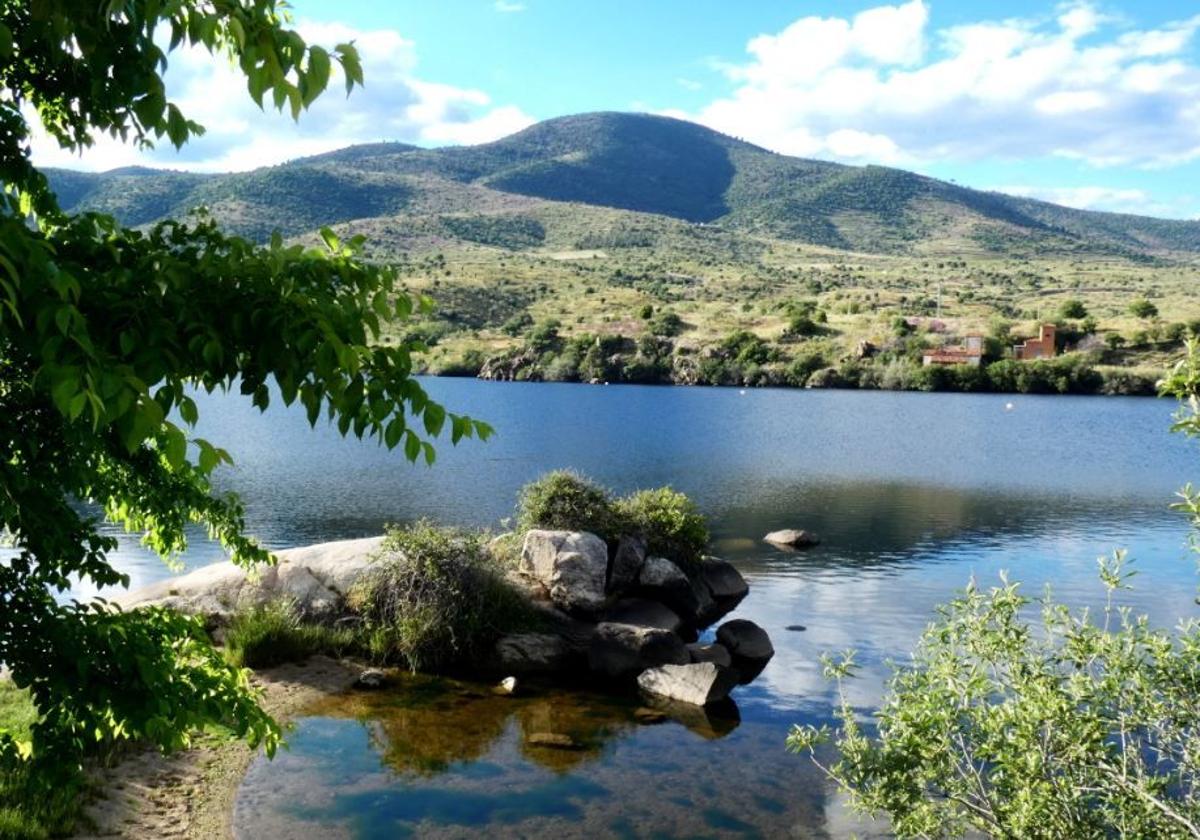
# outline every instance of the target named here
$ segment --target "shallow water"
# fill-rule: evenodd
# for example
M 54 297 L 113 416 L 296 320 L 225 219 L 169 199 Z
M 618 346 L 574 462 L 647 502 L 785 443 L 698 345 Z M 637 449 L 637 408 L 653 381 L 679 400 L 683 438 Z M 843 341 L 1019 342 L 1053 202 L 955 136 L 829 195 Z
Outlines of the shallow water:
M 1126 546 L 1141 572 L 1126 600 L 1166 625 L 1196 612 L 1194 565 L 1186 550 L 1187 523 L 1166 508 L 1198 464 L 1192 444 L 1168 434 L 1171 403 L 1130 399 L 503 384 L 435 379 L 427 387 L 449 406 L 488 420 L 498 429 L 494 441 L 443 448 L 435 468 L 414 467 L 371 444 L 342 441 L 327 427 L 310 430 L 300 413 L 273 408 L 263 417 L 242 401 L 218 396 L 200 399 L 202 435 L 230 449 L 239 464 L 222 479 L 246 499 L 251 528 L 272 548 L 376 533 L 385 524 L 429 515 L 444 522 L 494 526 L 510 513 L 518 487 L 549 468 L 574 466 L 619 491 L 669 483 L 693 496 L 711 518 L 716 552 L 738 564 L 752 588 L 738 612 L 770 631 L 778 653 L 757 681 L 734 692 L 737 712 L 656 720 L 633 700 L 538 690 L 518 699 L 495 697 L 482 687 L 425 680 L 393 695 L 334 699 L 300 720 L 289 751 L 253 766 L 239 795 L 235 822 L 241 837 L 546 836 L 564 837 L 841 836 L 861 832 L 805 760 L 785 753 L 782 742 L 792 722 L 828 720 L 833 697 L 817 663 L 821 652 L 855 647 L 864 672 L 850 684 L 852 702 L 865 711 L 878 703 L 888 658 L 903 658 L 940 603 L 972 578 L 993 582 L 1004 568 L 1033 592 L 1048 584 L 1075 605 L 1100 602 L 1095 557 Z M 761 534 L 779 527 L 804 527 L 821 533 L 823 545 L 804 554 L 780 552 L 760 542 Z M 118 558 L 137 585 L 165 574 L 158 561 L 127 545 Z M 217 550 L 198 542 L 185 560 L 192 566 L 215 560 Z

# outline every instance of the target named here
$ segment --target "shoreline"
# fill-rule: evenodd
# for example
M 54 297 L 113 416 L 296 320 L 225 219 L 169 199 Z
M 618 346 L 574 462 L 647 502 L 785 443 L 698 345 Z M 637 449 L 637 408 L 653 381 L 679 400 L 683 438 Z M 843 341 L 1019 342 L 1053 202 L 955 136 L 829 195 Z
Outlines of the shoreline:
M 93 768 L 88 775 L 93 786 L 91 798 L 82 808 L 82 818 L 71 838 L 123 837 L 133 839 L 163 837 L 209 840 L 232 837 L 234 803 L 245 772 L 259 752 L 239 740 L 214 734 L 201 736 L 191 749 L 165 756 L 151 748 L 142 748 L 123 757 L 114 766 Z M 286 664 L 253 672 L 252 683 L 263 691 L 262 706 L 283 725 L 320 699 L 348 690 L 363 666 L 317 654 L 300 664 Z

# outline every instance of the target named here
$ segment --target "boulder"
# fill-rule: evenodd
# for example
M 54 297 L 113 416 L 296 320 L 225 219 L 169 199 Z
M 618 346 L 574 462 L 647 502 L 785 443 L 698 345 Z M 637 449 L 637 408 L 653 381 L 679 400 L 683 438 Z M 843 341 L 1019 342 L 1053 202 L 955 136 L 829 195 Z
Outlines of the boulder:
M 494 664 L 496 670 L 514 674 L 552 673 L 562 670 L 568 666 L 571 655 L 570 647 L 566 639 L 561 636 L 549 633 L 520 633 L 503 636 L 497 641 L 494 650 Z
M 623 592 L 636 584 L 646 558 L 646 542 L 639 537 L 627 536 L 621 538 L 613 555 L 608 582 L 608 592 L 619 593 Z
M 728 650 L 723 645 L 715 643 L 711 644 L 693 643 L 687 645 L 691 661 L 695 663 L 710 662 L 726 668 L 732 667 L 732 657 Z
M 664 604 L 644 598 L 628 598 L 617 602 L 606 614 L 604 620 L 610 622 L 662 629 L 677 633 L 684 629 L 684 622 L 680 617 Z
M 531 530 L 526 535 L 520 559 L 520 570 L 546 587 L 551 602 L 569 612 L 591 614 L 601 610 L 605 603 L 605 587 L 608 563 L 607 545 L 598 537 L 586 532 Z
M 764 538 L 764 541 L 779 546 L 796 549 L 812 547 L 819 544 L 820 540 L 814 533 L 800 529 L 784 529 L 768 533 Z
M 518 682 L 515 676 L 509 676 L 500 681 L 494 688 L 493 692 L 500 695 L 512 695 L 516 693 L 518 686 Z
M 760 674 L 774 654 L 774 649 L 766 632 L 760 627 L 749 620 L 737 619 L 725 623 L 718 628 L 716 635 L 717 642 L 728 650 L 732 658 L 734 667 L 739 674 L 742 683 L 748 683 Z
M 637 592 L 642 596 L 664 603 L 688 622 L 694 621 L 700 610 L 700 603 L 688 577 L 677 565 L 667 559 L 659 557 L 647 557 L 639 575 Z
M 180 577 L 167 579 L 112 598 L 124 609 L 153 605 L 168 607 L 205 618 L 214 626 L 221 626 L 239 609 L 257 606 L 282 598 L 292 599 L 305 617 L 322 620 L 336 617 L 343 609 L 345 596 L 370 565 L 381 544 L 381 537 L 324 543 L 276 552 L 276 564 L 247 571 L 227 561 L 208 565 Z
M 732 564 L 715 557 L 704 557 L 701 561 L 697 576 L 699 580 L 703 581 L 714 599 L 721 601 L 733 599 L 740 601 L 749 593 L 749 587 L 744 578 Z
M 638 677 L 638 687 L 646 693 L 694 705 L 701 706 L 725 699 L 738 681 L 738 674 L 733 670 L 708 661 L 681 665 L 669 664 L 645 670 Z
M 610 677 L 632 677 L 647 669 L 666 664 L 686 664 L 690 662 L 690 655 L 682 640 L 675 634 L 667 630 L 610 622 L 605 622 L 597 625 L 589 651 L 589 666 L 593 672 Z

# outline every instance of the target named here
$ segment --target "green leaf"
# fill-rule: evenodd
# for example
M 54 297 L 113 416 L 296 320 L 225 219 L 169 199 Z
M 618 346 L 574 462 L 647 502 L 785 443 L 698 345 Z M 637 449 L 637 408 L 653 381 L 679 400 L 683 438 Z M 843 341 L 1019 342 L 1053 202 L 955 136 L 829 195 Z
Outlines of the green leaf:
M 326 50 L 318 46 L 312 46 L 309 50 L 309 57 L 308 70 L 306 78 L 308 88 L 306 92 L 304 104 L 309 106 L 327 87 L 330 74 L 330 57 Z
M 340 250 L 340 241 L 331 228 L 325 226 L 320 228 L 319 233 L 328 250 L 335 253 Z
M 431 436 L 435 436 L 439 435 L 443 427 L 446 415 L 445 409 L 441 406 L 435 403 L 429 403 L 426 407 L 423 415 L 424 425 L 427 433 Z
M 420 453 L 421 447 L 421 442 L 415 433 L 410 430 L 406 433 L 405 444 L 405 457 L 411 462 L 415 462 Z

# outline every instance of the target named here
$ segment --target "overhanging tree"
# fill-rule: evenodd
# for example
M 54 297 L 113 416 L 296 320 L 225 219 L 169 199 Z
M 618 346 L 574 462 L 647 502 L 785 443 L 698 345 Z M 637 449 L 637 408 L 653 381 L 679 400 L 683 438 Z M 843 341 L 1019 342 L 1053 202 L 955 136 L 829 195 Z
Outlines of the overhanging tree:
M 327 230 L 320 251 L 274 240 L 266 247 L 225 235 L 208 219 L 131 231 L 103 214 L 64 215 L 28 153 L 32 118 L 66 149 L 84 150 L 104 133 L 144 147 L 165 140 L 178 147 L 203 130 L 168 101 L 162 78 L 169 52 L 185 44 L 236 64 L 246 78 L 249 97 L 297 116 L 325 89 L 338 66 L 348 93 L 363 80 L 354 45 L 310 46 L 290 28 L 279 0 L 0 0 L 0 172 L 6 192 L 0 202 L 0 525 L 17 549 L 16 558 L 0 564 L 0 658 L 17 684 L 29 689 L 41 716 L 26 743 L 0 730 L 0 763 L 42 759 L 42 765 L 71 769 L 91 749 L 126 739 L 147 739 L 165 749 L 184 747 L 195 729 L 216 722 L 273 751 L 279 728 L 258 706 L 244 673 L 225 664 L 193 619 L 157 608 L 124 612 L 107 603 L 59 602 L 75 578 L 110 587 L 129 583 L 106 559 L 116 541 L 100 533 L 90 509 L 145 535 L 146 543 L 166 558 L 185 549 L 185 525 L 201 522 L 242 566 L 268 562 L 270 556 L 247 535 L 237 499 L 213 495 L 209 476 L 229 455 L 207 441 L 188 438 L 198 416 L 191 389 L 233 388 L 264 409 L 276 391 L 288 405 L 299 400 L 312 423 L 326 415 L 342 433 L 376 438 L 389 448 L 401 446 L 408 459 L 434 461 L 429 437 L 488 435 L 486 424 L 444 411 L 411 376 L 414 345 L 381 345 L 381 330 L 423 304 L 401 291 L 391 270 L 355 260 L 356 241 L 344 244 Z

